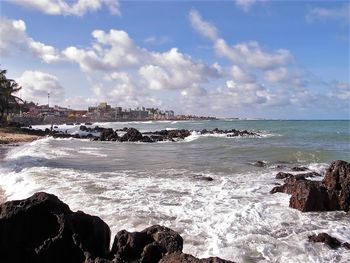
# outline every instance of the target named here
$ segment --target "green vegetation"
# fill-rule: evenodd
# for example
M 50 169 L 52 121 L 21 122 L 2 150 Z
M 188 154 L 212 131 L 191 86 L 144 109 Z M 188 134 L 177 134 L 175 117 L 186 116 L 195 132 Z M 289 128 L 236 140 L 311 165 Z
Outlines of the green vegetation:
M 10 112 L 19 107 L 19 101 L 23 102 L 22 99 L 14 95 L 14 93 L 17 93 L 21 88 L 15 80 L 9 79 L 6 77 L 7 71 L 5 70 L 0 69 L 0 122 L 2 123 L 6 123 L 8 118 L 4 118 L 6 113 L 6 116 L 8 116 Z

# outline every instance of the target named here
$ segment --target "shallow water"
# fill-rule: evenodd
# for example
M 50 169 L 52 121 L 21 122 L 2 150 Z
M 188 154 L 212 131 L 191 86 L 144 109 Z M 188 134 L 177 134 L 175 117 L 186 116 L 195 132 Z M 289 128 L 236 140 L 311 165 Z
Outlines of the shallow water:
M 330 162 L 337 159 L 350 160 L 350 121 L 215 121 L 162 122 L 114 123 L 99 123 L 100 126 L 115 128 L 134 127 L 142 131 L 181 128 L 195 130 L 219 128 L 224 129 L 245 129 L 259 132 L 263 136 L 229 138 L 225 136 L 201 136 L 199 132 L 195 132 L 183 142 L 139 143 L 95 142 L 84 140 L 46 138 L 11 150 L 0 164 L 0 186 L 10 200 L 28 197 L 36 191 L 46 191 L 57 195 L 60 199 L 69 204 L 72 210 L 81 210 L 99 216 L 111 226 L 113 234 L 122 229 L 131 231 L 140 230 L 153 224 L 162 224 L 179 232 L 185 240 L 184 251 L 200 257 L 218 256 L 240 262 L 350 262 L 350 252 L 343 249 L 331 250 L 322 244 L 307 243 L 307 236 L 314 233 L 326 232 L 344 241 L 350 242 L 349 215 L 342 212 L 316 213 L 302 213 L 288 207 L 290 196 L 283 194 L 270 195 L 269 192 L 279 180 L 274 179 L 278 164 L 285 166 L 285 170 L 297 165 L 307 166 L 311 170 L 323 173 Z M 62 125 L 58 129 L 72 133 L 78 132 L 78 127 Z M 252 164 L 258 160 L 266 161 L 267 167 L 259 168 Z M 211 176 L 213 181 L 202 180 L 202 176 Z

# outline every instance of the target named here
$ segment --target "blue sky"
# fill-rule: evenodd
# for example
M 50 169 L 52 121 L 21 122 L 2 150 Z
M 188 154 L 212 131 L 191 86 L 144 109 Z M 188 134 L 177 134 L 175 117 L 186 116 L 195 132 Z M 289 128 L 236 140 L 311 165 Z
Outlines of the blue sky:
M 142 106 L 172 109 L 177 113 L 190 113 L 230 117 L 246 117 L 310 119 L 350 119 L 349 42 L 350 6 L 348 1 L 280 1 L 264 0 L 212 1 L 126 1 L 106 0 L 65 1 L 61 0 L 13 0 L 0 2 L 1 11 L 0 42 L 1 67 L 8 70 L 8 77 L 15 78 L 23 87 L 20 95 L 25 99 L 45 103 L 50 91 L 52 103 L 81 109 L 105 101 L 115 106 L 130 107 Z

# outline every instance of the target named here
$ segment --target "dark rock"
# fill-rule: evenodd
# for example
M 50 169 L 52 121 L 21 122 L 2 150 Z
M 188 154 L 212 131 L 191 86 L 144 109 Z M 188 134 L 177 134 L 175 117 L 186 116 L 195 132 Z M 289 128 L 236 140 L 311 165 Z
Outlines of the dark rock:
M 156 225 L 148 228 L 140 232 L 135 232 L 131 233 L 125 230 L 119 231 L 115 237 L 110 255 L 110 259 L 118 259 L 127 262 L 143 262 L 147 263 L 158 262 L 165 254 L 182 251 L 183 241 L 180 235 L 176 232 L 163 226 Z
M 103 129 L 100 133 L 100 141 L 110 141 L 114 139 L 117 139 L 118 137 L 118 135 L 116 134 L 112 128 L 107 128 Z
M 292 167 L 291 170 L 294 171 L 298 172 L 301 171 L 306 171 L 309 169 L 307 167 L 299 166 L 297 167 Z
M 81 125 L 79 129 L 82 131 L 86 131 L 87 132 L 91 130 L 86 127 L 87 126 Z
M 331 236 L 326 233 L 321 233 L 317 235 L 312 235 L 308 237 L 309 242 L 320 242 L 324 243 L 329 247 L 332 249 L 336 249 L 340 247 L 341 246 L 341 242 L 337 239 Z
M 117 233 L 114 239 L 113 245 L 110 254 L 110 258 L 113 258 L 117 256 L 123 260 L 128 262 L 137 260 L 141 258 L 141 254 L 145 246 L 153 242 L 153 239 L 145 233 L 141 232 L 135 232 L 131 233 L 125 230 L 122 230 Z
M 122 136 L 121 141 L 129 141 L 133 142 L 140 141 L 142 140 L 142 136 L 141 131 L 140 133 L 137 129 L 133 128 L 129 128 L 126 133 Z
M 323 184 L 328 190 L 332 199 L 336 198 L 338 202 L 339 209 L 348 212 L 350 208 L 350 163 L 343 161 L 339 160 L 334 162 L 333 162 L 327 170 L 325 176 L 323 180 Z
M 348 250 L 350 250 L 350 243 L 346 242 L 345 241 L 342 245 L 342 247 L 343 247 Z
M 215 180 L 211 177 L 207 176 L 202 176 L 198 178 L 205 181 L 211 181 Z
M 202 259 L 195 258 L 194 256 L 178 252 L 177 253 L 173 253 L 166 256 L 162 258 L 159 262 L 160 263 L 234 263 L 231 261 L 225 260 L 215 257 L 208 258 Z
M 183 139 L 191 135 L 191 132 L 187 130 L 183 129 L 181 130 L 172 130 L 168 131 L 167 138 L 168 136 L 168 139 L 178 138 Z
M 94 257 L 106 257 L 109 247 L 110 233 L 109 228 L 101 219 L 79 212 L 73 213 L 67 205 L 60 201 L 56 196 L 44 193 L 37 193 L 25 200 L 11 201 L 0 205 L 0 246 L 2 250 L 1 256 L 2 262 L 25 262 L 56 263 L 60 262 L 75 263 L 84 262 L 85 258 L 84 253 L 88 252 Z
M 178 233 L 171 229 L 163 226 L 158 225 L 154 225 L 142 231 L 142 233 L 146 233 L 147 235 L 152 237 L 155 242 L 162 247 L 163 251 L 166 253 L 171 253 L 179 251 L 182 251 L 183 245 L 183 240 L 181 236 Z
M 259 161 L 261 160 L 257 161 L 254 163 L 254 166 L 259 167 L 265 167 L 266 165 L 267 164 L 263 161 Z
M 154 142 L 149 136 L 143 136 L 141 140 L 141 142 L 151 143 Z
M 207 134 L 208 132 L 208 130 L 207 129 L 203 129 L 201 132 L 201 134 Z
M 321 176 L 321 175 L 315 172 L 311 172 L 298 174 L 294 174 L 282 172 L 280 172 L 276 174 L 275 178 L 278 179 L 294 178 L 299 179 L 309 178 L 310 177 Z
M 159 261 L 163 256 L 163 250 L 161 246 L 156 243 L 152 243 L 145 246 L 141 255 L 141 258 L 140 263 L 158 263 Z
M 275 177 L 277 179 L 284 179 L 293 177 L 293 174 L 283 172 L 279 172 Z
M 303 212 L 314 211 L 327 211 L 332 210 L 332 204 L 329 200 L 327 189 L 321 185 L 321 182 L 305 180 L 296 180 L 297 184 L 293 185 L 293 188 L 291 194 L 290 202 L 289 206 L 293 208 L 297 209 Z
M 298 209 L 303 212 L 312 211 L 326 211 L 343 210 L 348 212 L 350 207 L 350 164 L 344 161 L 334 161 L 327 170 L 326 175 L 322 182 L 306 180 L 304 176 L 312 176 L 319 175 L 316 173 L 310 173 L 295 175 L 287 178 L 284 185 L 275 187 L 271 191 L 270 193 L 282 192 L 292 195 L 290 201 L 290 207 Z

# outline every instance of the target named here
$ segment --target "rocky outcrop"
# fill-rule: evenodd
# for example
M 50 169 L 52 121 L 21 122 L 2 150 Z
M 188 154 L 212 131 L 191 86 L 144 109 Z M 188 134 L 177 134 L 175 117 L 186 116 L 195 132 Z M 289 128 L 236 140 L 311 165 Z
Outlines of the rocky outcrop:
M 114 130 L 111 128 L 105 128 L 97 126 L 93 127 L 88 127 L 82 124 L 78 129 L 86 134 L 71 134 L 53 129 L 38 130 L 34 130 L 27 128 L 23 128 L 22 131 L 28 134 L 42 136 L 52 136 L 55 138 L 74 138 L 89 139 L 95 141 L 103 141 L 136 142 L 144 142 L 149 143 L 161 141 L 171 141 L 182 140 L 191 135 L 192 131 L 184 129 L 170 130 L 165 130 L 150 132 L 141 133 L 141 132 L 134 128 L 129 128 L 125 127 L 122 129 L 118 129 Z M 221 130 L 216 128 L 211 131 L 202 130 L 201 134 L 227 134 L 228 137 L 243 136 L 248 136 L 250 135 L 259 136 L 259 134 L 247 131 L 229 130 Z M 118 136 L 118 132 L 126 132 L 122 136 Z M 96 133 L 99 134 L 96 137 Z
M 333 162 L 327 170 L 325 177 L 322 182 L 325 187 L 327 188 L 331 199 L 336 201 L 338 206 L 339 206 L 339 210 L 343 210 L 347 212 L 350 210 L 350 163 L 343 161 L 338 160 L 338 161 Z
M 320 233 L 320 234 L 308 236 L 308 241 L 311 242 L 320 242 L 326 244 L 329 248 L 333 249 L 337 249 L 341 247 L 343 247 L 346 249 L 350 249 L 350 244 L 346 242 L 342 242 L 326 233 Z
M 110 258 L 124 262 L 139 262 L 156 263 L 165 255 L 176 252 L 181 252 L 183 247 L 183 238 L 176 232 L 163 226 L 156 225 L 139 232 L 130 233 L 125 230 L 119 231 L 115 237 L 111 252 Z
M 204 128 L 201 132 L 201 134 L 227 134 L 228 137 L 245 136 L 261 136 L 257 133 L 251 132 L 246 130 L 240 131 L 235 129 L 227 130 L 223 130 L 216 128 L 210 131 L 209 131 L 205 129 Z
M 324 179 L 321 181 L 312 181 L 305 179 L 305 176 L 296 177 L 292 175 L 285 180 L 285 184 L 281 186 L 277 186 L 271 190 L 271 193 L 281 192 L 291 194 L 290 203 L 290 207 L 297 209 L 304 212 L 311 211 L 326 211 L 341 210 L 348 212 L 350 208 L 350 164 L 344 161 L 339 160 L 332 163 L 327 170 Z M 278 177 L 282 177 L 281 173 Z
M 143 136 L 141 132 L 134 128 L 129 128 L 126 133 L 122 136 L 121 141 L 128 141 L 132 142 L 141 141 Z
M 72 212 L 68 206 L 53 195 L 41 192 L 35 194 L 26 200 L 10 201 L 0 205 L 0 240 L 1 262 L 26 263 L 132 263 L 185 262 L 216 262 L 220 263 L 231 262 L 215 258 L 202 260 L 182 253 L 183 239 L 177 232 L 166 227 L 157 225 L 149 227 L 140 232 L 130 232 L 123 230 L 116 234 L 111 250 L 109 249 L 110 239 L 110 230 L 107 224 L 98 217 L 89 215 L 81 211 Z
M 99 257 L 106 257 L 109 250 L 110 234 L 110 228 L 100 218 L 86 214 L 82 212 L 72 212 L 67 205 L 60 201 L 56 196 L 44 193 L 37 193 L 25 200 L 6 202 L 0 206 L 0 246 L 2 250 L 1 257 L 4 262 L 71 262 L 73 263 L 85 261 L 85 252 L 89 252 L 92 258 Z

